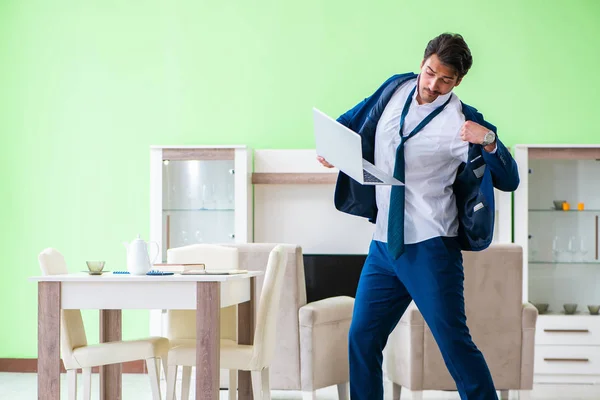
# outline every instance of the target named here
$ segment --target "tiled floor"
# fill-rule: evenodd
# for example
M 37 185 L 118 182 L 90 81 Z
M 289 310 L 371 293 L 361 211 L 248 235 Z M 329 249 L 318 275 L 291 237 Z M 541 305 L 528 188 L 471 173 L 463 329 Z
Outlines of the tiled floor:
M 536 385 L 529 397 L 530 400 L 600 400 L 600 385 Z M 37 374 L 11 373 L 0 373 L 0 400 L 37 400 Z M 150 387 L 146 375 L 136 374 L 124 374 L 123 379 L 123 400 L 138 400 L 151 399 Z M 454 392 L 425 392 L 424 400 L 459 400 L 458 394 Z M 274 391 L 272 393 L 272 400 L 302 400 L 302 393 L 293 391 Z M 317 394 L 318 400 L 337 400 L 337 392 L 335 387 L 318 390 Z M 98 376 L 94 373 L 92 383 L 92 400 L 98 400 Z M 61 399 L 67 399 L 66 386 L 66 377 L 63 373 L 61 384 Z M 391 398 L 391 386 L 388 382 L 386 386 L 386 400 Z M 401 400 L 411 399 L 410 392 L 403 393 Z M 227 399 L 227 392 L 222 390 L 220 398 Z M 165 389 L 165 383 L 163 379 L 161 385 L 163 396 Z M 511 400 L 518 398 L 515 394 L 511 394 Z M 193 394 L 194 386 L 192 381 L 192 396 Z M 78 397 L 82 398 L 80 392 Z M 81 389 L 81 380 L 79 382 Z

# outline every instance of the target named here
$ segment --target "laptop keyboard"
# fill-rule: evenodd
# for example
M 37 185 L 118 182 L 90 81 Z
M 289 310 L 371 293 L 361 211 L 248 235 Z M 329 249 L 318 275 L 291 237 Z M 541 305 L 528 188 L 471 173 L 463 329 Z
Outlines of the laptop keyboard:
M 380 183 L 381 182 L 382 184 L 383 181 L 379 179 L 365 170 L 363 170 L 363 178 L 364 182 Z

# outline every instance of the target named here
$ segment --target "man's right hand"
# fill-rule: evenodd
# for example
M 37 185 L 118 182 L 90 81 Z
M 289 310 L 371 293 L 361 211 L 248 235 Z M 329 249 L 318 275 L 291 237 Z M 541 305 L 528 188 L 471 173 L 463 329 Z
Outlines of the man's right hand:
M 324 166 L 328 168 L 334 168 L 334 166 L 327 162 L 323 157 L 319 156 L 317 156 L 317 160 Z

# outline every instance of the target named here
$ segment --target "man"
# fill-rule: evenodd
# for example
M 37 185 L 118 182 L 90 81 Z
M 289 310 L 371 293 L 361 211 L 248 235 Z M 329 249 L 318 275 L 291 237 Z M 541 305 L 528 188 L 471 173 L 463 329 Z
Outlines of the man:
M 382 352 L 388 337 L 411 301 L 415 302 L 431 330 L 462 399 L 487 400 L 498 398 L 485 360 L 472 340 L 466 323 L 461 249 L 475 251 L 487 248 L 492 240 L 494 217 L 494 187 L 506 191 L 515 191 L 519 182 L 516 164 L 508 151 L 496 136 L 496 128 L 484 120 L 477 110 L 462 103 L 452 91 L 462 80 L 473 63 L 470 51 L 462 36 L 455 34 L 442 34 L 429 42 L 425 51 L 419 76 L 411 73 L 392 76 L 372 95 L 341 116 L 338 121 L 361 135 L 364 158 L 403 182 L 406 186 L 362 186 L 341 172 L 338 177 L 334 203 L 340 211 L 365 217 L 376 224 L 374 235 L 358 286 L 349 340 L 351 399 L 383 399 L 382 368 Z M 317 157 L 324 166 L 333 167 L 321 157 Z

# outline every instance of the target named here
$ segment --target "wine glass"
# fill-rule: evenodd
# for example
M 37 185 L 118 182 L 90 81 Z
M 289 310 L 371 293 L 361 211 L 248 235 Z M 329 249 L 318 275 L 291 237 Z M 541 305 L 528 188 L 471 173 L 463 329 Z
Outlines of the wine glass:
M 580 261 L 583 262 L 587 259 L 585 257 L 588 252 L 587 246 L 586 246 L 585 242 L 584 237 L 580 237 L 578 241 L 577 242 L 577 250 L 580 255 Z
M 234 206 L 234 187 L 233 183 L 228 183 L 227 186 L 228 204 L 228 208 L 233 208 Z
M 204 208 L 209 209 L 211 209 L 215 208 L 215 185 L 213 184 L 203 184 L 202 187 L 202 198 L 204 206 Z
M 553 256 L 553 260 L 554 262 L 558 262 L 562 261 L 562 255 L 564 252 L 561 238 L 558 235 L 554 237 L 552 247 Z
M 537 259 L 538 252 L 537 247 L 537 241 L 533 240 L 533 236 L 529 234 L 529 260 L 532 261 L 536 261 Z
M 567 251 L 570 255 L 568 262 L 569 261 L 578 261 L 576 256 L 578 251 L 578 244 L 577 237 L 575 236 L 570 236 L 567 247 Z
M 203 235 L 201 231 L 196 229 L 195 236 L 196 243 L 203 243 Z

